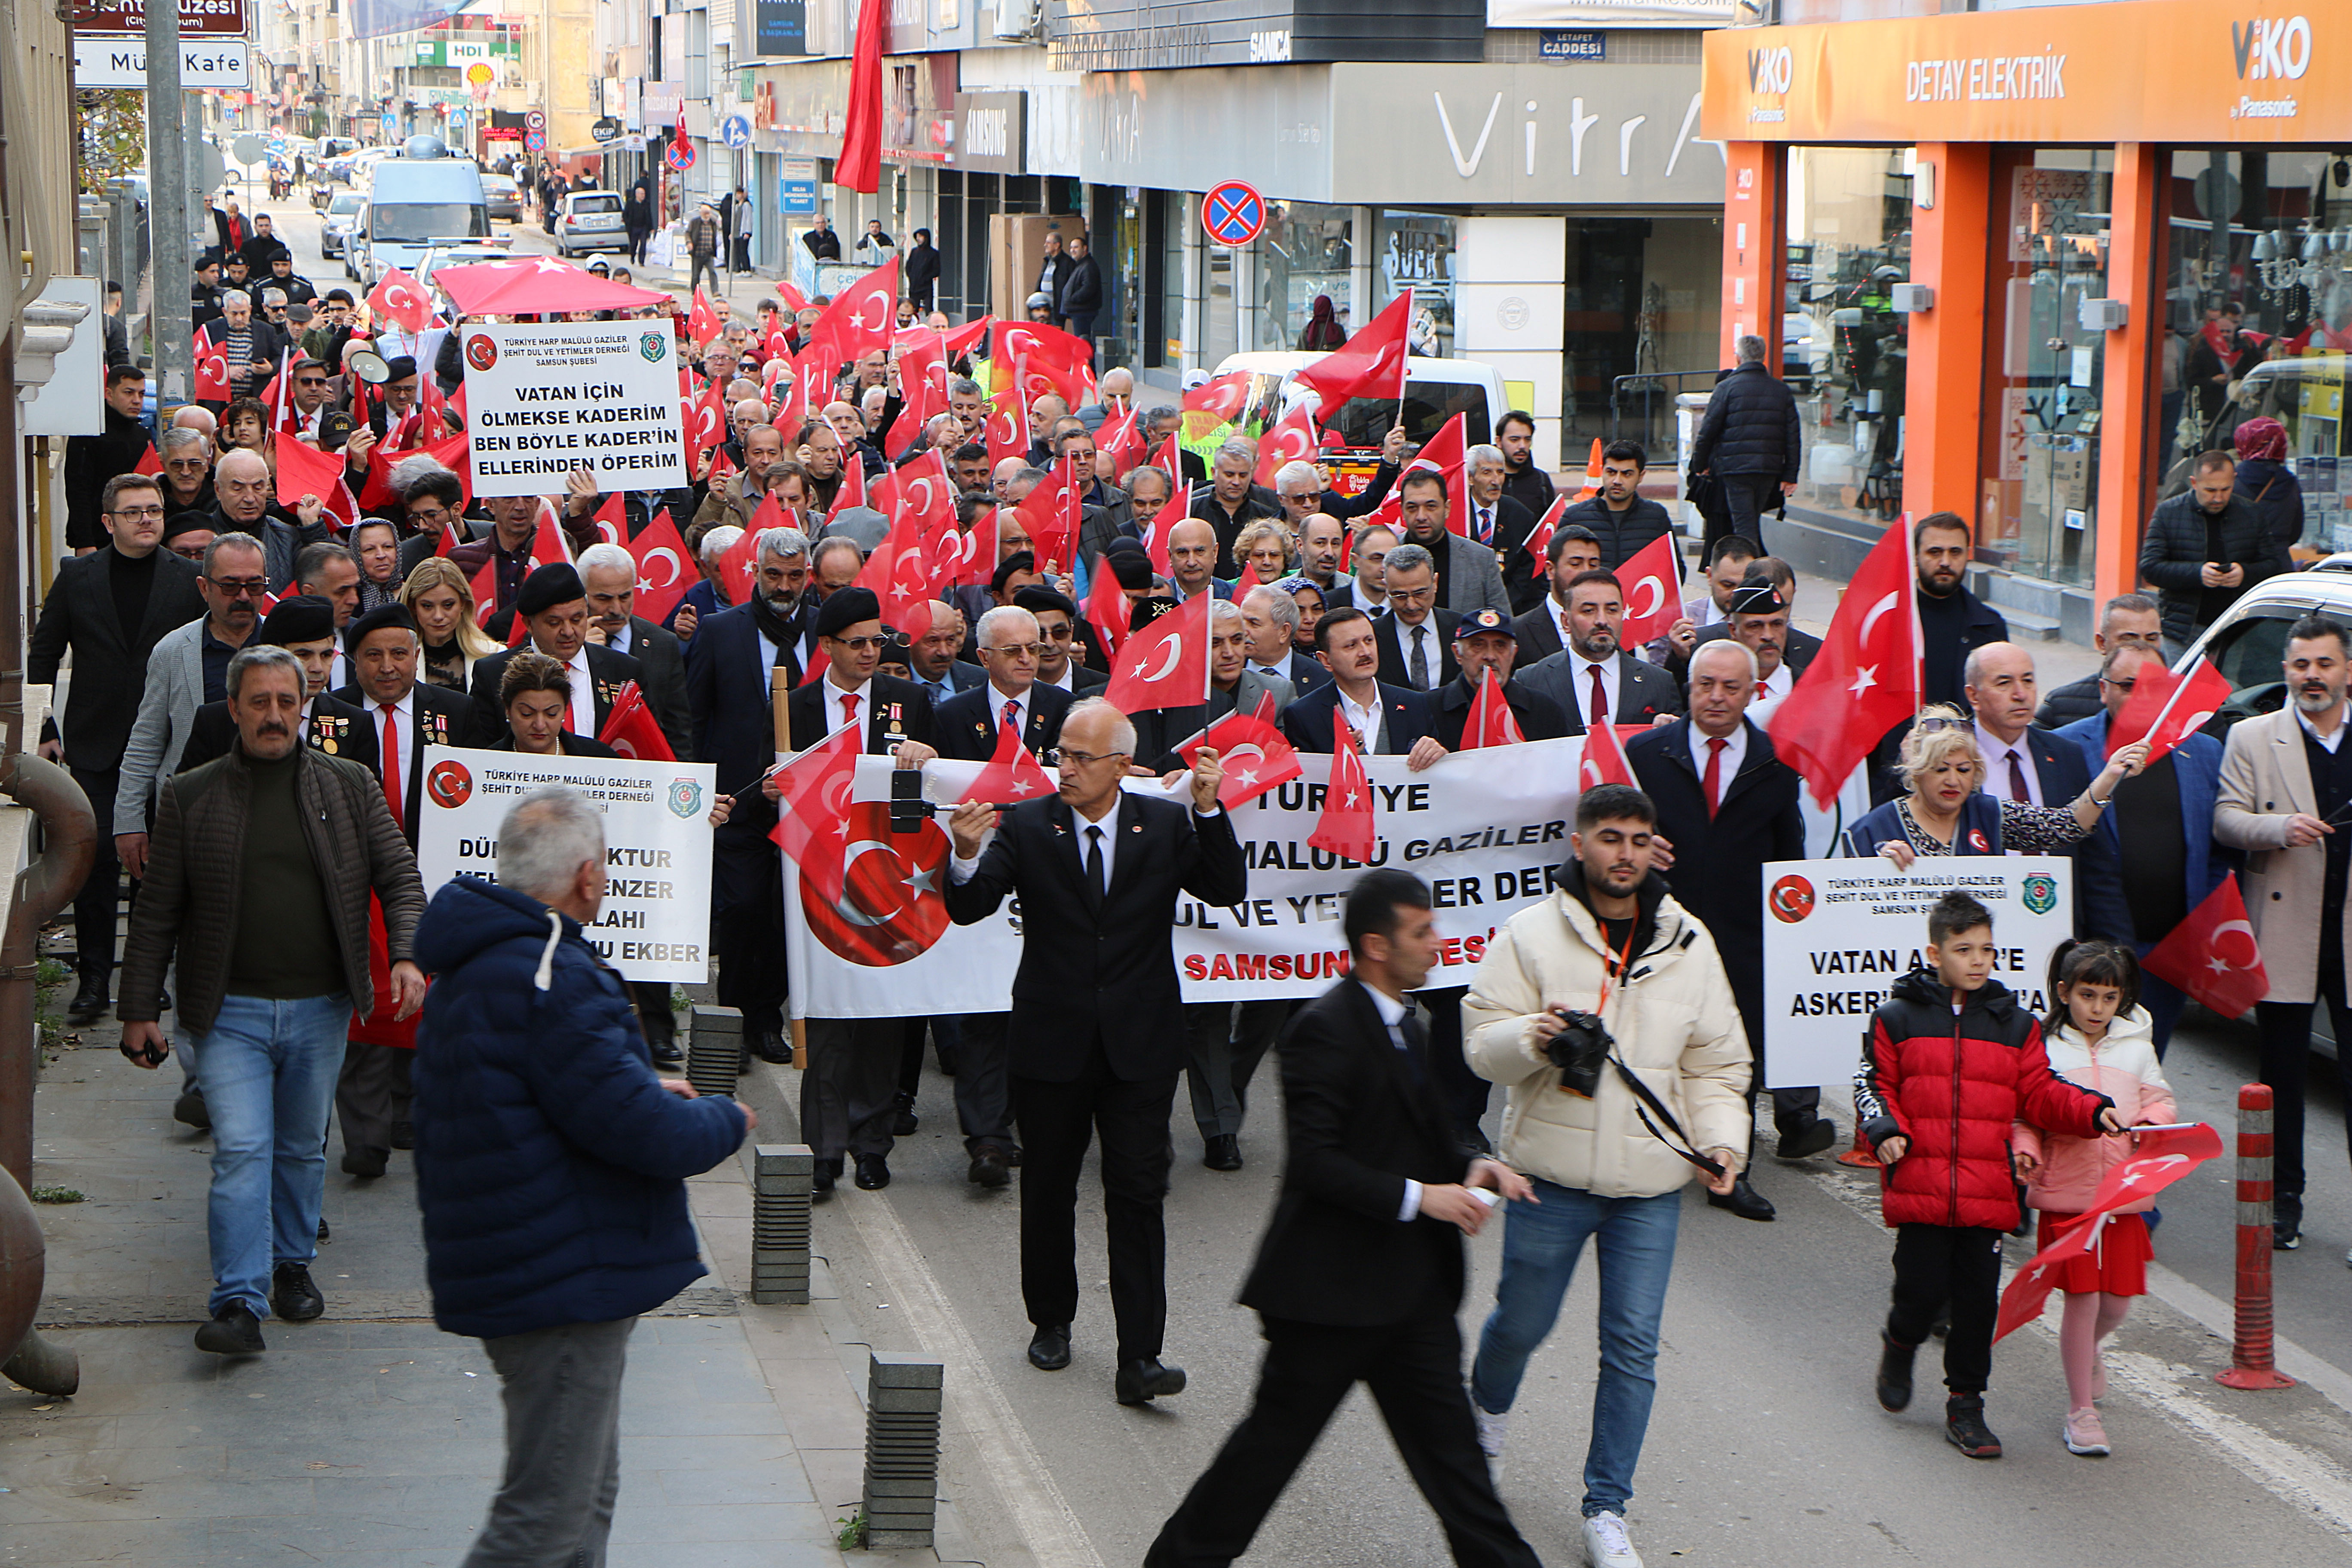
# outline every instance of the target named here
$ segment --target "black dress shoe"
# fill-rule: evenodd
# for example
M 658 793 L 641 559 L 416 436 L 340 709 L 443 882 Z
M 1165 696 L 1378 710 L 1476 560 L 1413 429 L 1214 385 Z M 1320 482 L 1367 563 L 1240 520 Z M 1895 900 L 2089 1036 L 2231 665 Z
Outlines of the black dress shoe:
M 322 1294 L 311 1279 L 308 1266 L 295 1263 L 279 1263 L 275 1266 L 270 1302 L 273 1312 L 281 1320 L 290 1322 L 310 1321 L 321 1315 L 325 1305 Z
M 389 1136 L 391 1149 L 397 1151 L 412 1151 L 415 1146 L 415 1136 L 413 1121 L 397 1121 L 392 1123 Z
M 1121 1363 L 1116 1375 L 1115 1387 L 1118 1403 L 1126 1405 L 1140 1405 L 1159 1397 L 1170 1396 L 1181 1393 L 1187 1385 L 1186 1374 L 1181 1368 L 1166 1365 L 1157 1357 Z
M 209 1131 L 211 1127 L 209 1113 L 200 1089 L 189 1087 L 176 1098 L 173 1113 L 173 1121 L 201 1131 Z
M 356 1149 L 347 1152 L 341 1161 L 341 1169 L 346 1173 L 361 1179 L 381 1178 L 385 1173 L 388 1162 L 388 1152 L 379 1149 Z
M 673 1039 L 655 1044 L 650 1047 L 652 1061 L 659 1067 L 673 1068 L 684 1065 L 685 1056 Z
M 812 1202 L 823 1203 L 830 1200 L 834 1194 L 838 1179 L 842 1172 L 842 1162 L 837 1159 L 820 1158 L 814 1161 L 812 1177 Z
M 894 1104 L 893 1135 L 901 1138 L 912 1136 L 919 1131 L 919 1120 L 914 1110 L 915 1099 L 913 1095 L 902 1092 L 896 1097 Z
M 199 1327 L 194 1335 L 195 1348 L 213 1353 L 226 1355 L 258 1354 L 267 1350 L 256 1314 L 242 1303 L 231 1303 L 221 1310 L 212 1320 Z
M 1202 1163 L 1208 1169 L 1220 1172 L 1230 1172 L 1241 1169 L 1244 1163 L 1238 1146 L 1238 1135 L 1220 1134 L 1206 1140 Z
M 1003 1156 L 1005 1164 L 1013 1168 L 1020 1168 L 1023 1163 L 1023 1147 L 1016 1142 L 1011 1145 L 1005 1152 Z
M 1747 1175 L 1743 1173 L 1736 1180 L 1731 1191 L 1724 1194 L 1708 1194 L 1707 1201 L 1710 1205 L 1727 1210 L 1743 1218 L 1759 1222 L 1775 1220 L 1777 1212 L 1771 1203 L 1754 1190 Z
M 67 1006 L 66 1021 L 70 1025 L 86 1025 L 94 1021 L 108 1009 L 110 1003 L 107 987 L 101 983 L 85 980 Z
M 1038 1326 L 1026 1352 L 1030 1363 L 1038 1369 L 1050 1372 L 1066 1369 L 1070 1361 L 1070 1334 L 1068 1324 Z
M 875 1191 L 888 1187 L 891 1177 L 886 1157 L 879 1154 L 861 1154 L 855 1157 L 855 1184 L 861 1190 Z
M 794 1058 L 788 1037 L 780 1029 L 761 1030 L 754 1038 L 751 1048 L 762 1060 L 774 1065 L 790 1065 Z
M 1782 1132 L 1776 1149 L 1776 1156 L 1782 1160 L 1800 1160 L 1809 1158 L 1824 1152 L 1834 1143 L 1836 1136 L 1834 1124 L 1829 1119 L 1817 1117 L 1809 1125 Z
M 317 1225 L 315 1235 L 318 1241 L 323 1242 L 331 1240 L 331 1227 L 326 1218 L 322 1215 Z
M 1010 1184 L 1011 1173 L 1002 1154 L 992 1147 L 984 1146 L 971 1156 L 967 1179 L 974 1184 L 989 1190 L 1002 1189 Z

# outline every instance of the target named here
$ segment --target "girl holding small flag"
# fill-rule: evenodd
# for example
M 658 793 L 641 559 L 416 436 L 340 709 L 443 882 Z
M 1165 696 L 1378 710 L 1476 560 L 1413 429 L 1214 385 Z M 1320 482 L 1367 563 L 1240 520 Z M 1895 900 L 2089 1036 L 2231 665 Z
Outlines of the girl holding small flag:
M 2012 1129 L 2012 1160 L 2031 1207 L 2040 1211 L 2036 1250 L 2046 1249 L 2084 1223 L 2101 1225 L 2100 1236 L 2090 1250 L 2058 1266 L 2057 1289 L 2066 1293 L 2060 1338 L 2070 1409 L 2061 1435 L 2071 1454 L 2103 1458 L 2111 1452 L 2095 1403 L 2105 1388 L 2099 1344 L 2126 1318 L 2131 1299 L 2146 1293 L 2145 1269 L 2153 1254 L 2145 1213 L 2156 1202 L 2152 1193 L 2105 1215 L 2085 1218 L 2084 1211 L 2110 1169 L 2133 1156 L 2132 1142 L 2045 1131 L 2021 1119 Z M 2053 1009 L 2044 1036 L 2050 1066 L 2061 1078 L 2109 1098 L 2126 1126 L 2162 1125 L 2175 1120 L 2175 1103 L 2155 1052 L 2150 1016 L 2138 1004 L 2139 967 L 2130 945 L 2105 941 L 2069 942 L 2057 948 L 2049 971 Z

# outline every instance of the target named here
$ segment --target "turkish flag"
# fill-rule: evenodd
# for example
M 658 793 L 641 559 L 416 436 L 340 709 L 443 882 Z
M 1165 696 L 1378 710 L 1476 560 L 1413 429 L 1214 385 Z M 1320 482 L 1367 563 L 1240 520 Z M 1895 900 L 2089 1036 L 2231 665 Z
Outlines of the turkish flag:
M 1561 518 L 1570 502 L 1565 495 L 1557 495 L 1549 507 L 1530 531 L 1526 547 L 1533 561 L 1532 576 L 1538 579 L 1546 577 L 1549 571 L 1549 546 Z
M 790 372 L 789 384 L 774 404 L 774 422 L 787 442 L 791 442 L 813 413 L 816 354 L 812 350 L 788 361 Z
M 1057 328 L 1039 322 L 999 322 L 991 365 L 992 390 L 1016 389 L 1024 409 L 1046 394 L 1059 395 L 1072 409 L 1083 405 L 1091 384 L 1092 343 Z
M 1910 520 L 1906 513 L 1900 526 L 1887 528 L 1849 582 L 1821 648 L 1770 717 L 1768 726 L 1777 754 L 1803 777 L 1817 804 L 1826 810 L 1845 780 L 1891 728 L 1916 712 L 1922 694 Z
M 132 470 L 138 473 L 152 476 L 162 476 L 163 469 L 160 455 L 152 440 Z
M 1031 799 L 1040 799 L 1055 792 L 1055 783 L 1027 749 L 1014 725 L 1001 723 L 996 748 L 991 759 L 959 798 L 957 804 L 979 801 L 1007 808 Z
M 698 345 L 705 345 L 720 336 L 724 329 L 723 321 L 699 285 L 693 289 L 692 302 L 688 320 L 688 332 L 692 341 Z
M 1181 395 L 1181 405 L 1184 411 L 1210 415 L 1217 424 L 1232 424 L 1247 405 L 1252 377 L 1250 372 L 1243 369 L 1219 376 Z
M 1300 775 L 1301 768 L 1296 752 L 1265 711 L 1244 714 L 1237 709 L 1176 749 L 1189 769 L 1193 763 L 1203 746 L 1215 751 L 1225 773 L 1217 796 L 1224 809 L 1233 810 Z
M 572 555 L 570 542 L 560 527 L 554 506 L 543 497 L 540 499 L 536 527 L 530 549 L 530 556 L 536 567 L 572 563 Z
M 1180 485 L 1185 483 L 1181 454 L 1177 432 L 1172 431 L 1162 442 L 1159 451 L 1148 460 L 1159 468 L 1170 477 L 1171 483 Z
M 1143 462 L 1148 454 L 1149 447 L 1139 411 L 1132 409 L 1108 418 L 1097 434 L 1097 449 L 1112 457 L 1115 477 L 1122 481 L 1132 469 Z
M 844 449 L 839 483 L 835 491 L 832 511 L 836 514 L 851 508 L 868 509 L 866 470 L 861 456 L 857 450 Z
M 373 319 L 379 322 L 389 320 L 409 334 L 422 332 L 436 318 L 429 298 L 413 278 L 396 266 L 388 270 L 366 300 Z
M 790 521 L 772 492 L 764 497 L 740 538 L 729 547 L 721 559 L 719 581 L 730 605 L 740 605 L 748 602 L 756 582 L 759 536 L 768 529 L 790 526 Z
M 323 452 L 291 438 L 277 442 L 277 500 L 290 510 L 299 507 L 305 495 L 315 497 L 347 527 L 355 523 L 362 513 L 345 481 L 345 465 L 340 454 Z
M 887 0 L 861 0 L 852 44 L 846 115 L 835 168 L 835 181 L 844 187 L 870 195 L 877 192 L 884 121 L 882 48 L 888 11 Z
M 633 614 L 657 624 L 662 622 L 696 581 L 683 540 L 667 509 L 663 509 L 635 538 L 621 542 L 635 562 Z
M 1278 420 L 1260 439 L 1259 460 L 1253 482 L 1272 489 L 1276 471 L 1285 464 L 1296 460 L 1312 461 L 1318 453 L 1318 446 L 1315 424 L 1308 407 L 1302 404 Z
M 1436 471 L 1443 479 L 1448 501 L 1448 530 L 1454 533 L 1467 536 L 1471 511 L 1466 484 L 1466 415 L 1457 414 L 1441 427 L 1405 467 L 1405 475 L 1418 469 Z M 1396 506 L 1401 520 L 1402 474 L 1382 507 Z M 1400 527 L 1399 521 L 1390 521 L 1386 526 Z
M 615 490 L 607 497 L 591 520 L 602 542 L 626 544 L 626 527 L 624 493 Z M 667 508 L 660 515 L 667 518 Z
M 773 284 L 773 289 L 783 300 L 790 310 L 795 314 L 808 306 L 809 300 L 793 283 L 785 279 L 780 279 Z
M 1624 750 L 1621 727 L 1605 723 L 1588 729 L 1579 764 L 1578 785 L 1580 791 L 1612 784 L 1633 785 L 1637 784 Z
M 792 357 L 788 349 L 783 346 L 782 334 L 779 333 L 771 337 L 769 355 L 761 366 L 761 382 L 762 399 L 772 407 L 776 398 L 775 387 L 778 381 L 791 367 Z
M 887 351 L 895 330 L 895 315 L 899 282 L 899 260 L 895 257 L 842 289 L 824 310 L 811 332 L 811 350 L 823 352 L 803 356 L 804 371 L 829 380 L 844 364 L 876 351 Z
M 924 546 L 925 537 L 920 519 L 909 513 L 894 522 L 886 537 L 866 558 L 855 582 L 873 592 L 879 602 L 882 623 L 905 634 L 912 641 L 930 631 L 933 585 Z
M 477 623 L 487 622 L 495 611 L 504 607 L 499 596 L 496 558 L 492 556 L 485 560 L 474 577 L 470 585 L 475 603 Z M 520 616 L 515 618 L 520 626 Z
M 370 449 L 367 458 L 367 474 L 358 499 L 359 506 L 369 514 L 397 508 L 401 497 L 389 480 L 393 464 L 413 455 L 413 450 L 400 448 L 389 438 Z M 431 457 L 456 474 L 467 504 L 472 500 L 468 437 L 459 431 L 442 440 L 413 449 Z
M 299 417 L 292 399 L 292 378 L 290 373 L 292 352 L 290 346 L 281 351 L 278 370 L 268 385 L 256 393 L 256 396 L 265 398 L 271 410 L 270 423 L 272 430 L 282 433 L 298 428 Z
M 1361 759 L 1343 711 L 1335 704 L 1333 713 L 1335 736 L 1329 778 L 1317 827 L 1307 839 L 1310 847 L 1324 849 L 1362 865 L 1370 862 L 1378 846 L 1373 797 Z
M 709 467 L 702 477 L 707 484 L 715 484 L 719 481 L 740 473 L 738 467 L 729 456 L 723 444 L 713 448 L 711 459 Z
M 778 821 L 770 837 L 807 876 L 825 874 L 817 862 L 827 840 L 845 835 L 856 762 L 868 727 L 862 722 L 845 725 L 818 743 L 788 759 L 767 775 L 780 785 Z M 838 852 L 831 856 L 830 885 L 819 889 L 826 901 L 836 901 L 841 891 Z
M 1323 411 L 1334 411 L 1350 397 L 1401 401 L 1408 376 L 1407 337 L 1412 307 L 1412 293 L 1409 288 L 1362 328 L 1347 344 L 1297 371 L 1294 380 L 1318 393 Z
M 208 326 L 197 331 L 194 341 L 194 399 L 198 401 L 226 401 L 232 394 L 226 355 Z
M 898 367 L 903 405 L 891 428 L 889 455 L 896 458 L 927 438 L 927 427 L 931 419 L 949 411 L 947 359 L 940 333 L 927 328 L 915 328 L 898 332 Z
M 2038 1254 L 2015 1275 L 2001 1295 L 1995 1341 L 2040 1317 L 2048 1296 L 2058 1284 L 2062 1265 L 2090 1251 L 2099 1238 L 2105 1215 L 2158 1193 L 2224 1152 L 2221 1135 L 2208 1124 L 2151 1127 L 2135 1132 L 2133 1154 L 2109 1170 L 2084 1211 L 2084 1221 Z
M 1620 645 L 1630 649 L 1662 636 L 1681 617 L 1681 559 L 1675 535 L 1663 533 L 1617 569 L 1624 602 L 1624 614 L 1620 637 Z
M 869 489 L 867 505 L 887 514 L 894 523 L 909 515 L 917 519 L 922 536 L 928 539 L 955 525 L 955 490 L 943 457 L 935 448 L 913 462 L 886 471 Z
M 934 590 L 950 586 L 985 586 L 991 582 L 997 561 L 997 510 L 992 508 L 977 517 L 969 530 L 952 524 L 932 534 L 928 548 Z
M 2149 763 L 2157 761 L 2204 726 L 2233 693 L 2230 680 L 2202 656 L 2185 677 L 2176 677 L 2153 658 L 2141 663 L 2129 698 L 2109 725 L 2107 754 L 2143 738 L 2150 742 Z
M 1082 492 L 1076 477 L 1074 459 L 1065 458 L 1055 464 L 1047 479 L 1035 485 L 1014 510 L 1031 541 L 1040 572 L 1053 576 L 1070 564 L 1082 518 Z
M 1104 638 L 1108 654 L 1114 659 L 1129 637 L 1131 621 L 1131 606 L 1107 560 L 1098 554 L 1096 566 L 1090 574 L 1088 595 L 1083 608 L 1088 624 Z
M 943 347 L 947 357 L 952 361 L 968 353 L 975 344 L 982 341 L 996 324 L 997 318 L 988 314 L 975 321 L 944 333 Z
M 984 429 L 988 456 L 992 468 L 1005 458 L 1026 458 L 1030 447 L 1029 432 L 1017 395 L 1009 388 L 990 398 Z
M 724 441 L 727 429 L 727 417 L 722 396 L 713 389 L 685 403 L 682 412 L 686 448 L 690 459 L 697 462 Z
M 1464 751 L 1519 743 L 1525 740 L 1492 668 L 1486 670 L 1465 721 L 1462 742 Z
M 2235 875 L 2232 871 L 2169 933 L 2149 950 L 2141 962 L 2147 972 L 2174 985 L 2222 1017 L 2238 1017 L 2266 995 L 2270 985 Z
M 1210 673 L 1208 610 L 1213 596 L 1203 592 L 1131 635 L 1114 663 L 1113 675 L 1100 695 L 1125 714 L 1202 704 L 1207 700 Z
M 597 739 L 629 760 L 648 763 L 675 762 L 675 756 L 647 705 L 636 680 L 626 681 L 614 700 L 606 722 Z
M 1173 485 L 1171 496 L 1143 534 L 1143 542 L 1156 574 L 1164 578 L 1173 578 L 1171 558 L 1171 540 L 1173 527 L 1190 515 L 1190 484 L 1180 480 Z

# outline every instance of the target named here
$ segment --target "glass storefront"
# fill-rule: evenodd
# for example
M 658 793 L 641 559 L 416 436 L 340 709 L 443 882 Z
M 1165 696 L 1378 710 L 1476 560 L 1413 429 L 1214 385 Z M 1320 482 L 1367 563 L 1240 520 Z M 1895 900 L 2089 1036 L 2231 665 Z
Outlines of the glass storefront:
M 1373 303 L 1374 311 L 1384 308 L 1406 287 L 1414 290 L 1413 321 L 1411 326 L 1412 353 L 1432 357 L 1451 357 L 1454 334 L 1453 257 L 1455 247 L 1455 219 L 1449 216 L 1397 209 L 1381 209 L 1379 214 L 1378 298 Z M 1358 323 L 1346 322 L 1352 335 Z
M 1352 335 L 1356 322 L 1351 311 L 1351 285 L 1353 208 L 1299 202 L 1268 204 L 1265 227 L 1255 246 L 1258 317 L 1254 338 L 1260 350 L 1299 350 L 1302 342 L 1317 297 L 1329 297 L 1339 325 Z
M 1574 468 L 1580 465 L 1591 440 L 1626 437 L 1641 441 L 1658 461 L 1669 460 L 1675 448 L 1675 393 L 1707 386 L 1719 356 L 1721 220 L 1713 214 L 1701 216 L 1567 218 L 1561 421 L 1563 455 Z

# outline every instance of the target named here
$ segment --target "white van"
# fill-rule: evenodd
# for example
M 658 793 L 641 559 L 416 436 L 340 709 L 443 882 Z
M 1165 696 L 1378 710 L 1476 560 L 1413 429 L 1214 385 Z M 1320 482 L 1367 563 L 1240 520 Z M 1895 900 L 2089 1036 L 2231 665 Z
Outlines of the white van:
M 1495 367 L 1476 361 L 1411 357 L 1402 414 L 1410 442 L 1423 446 L 1458 413 L 1464 415 L 1466 445 L 1492 442 L 1495 424 L 1510 407 L 1502 378 Z M 1346 449 L 1326 453 L 1339 489 L 1350 494 L 1370 479 L 1386 432 L 1398 422 L 1399 405 L 1393 401 L 1354 398 L 1331 410 L 1316 411 L 1318 427 L 1338 434 Z M 1324 357 L 1320 353 L 1256 352 L 1227 355 L 1215 369 L 1217 376 L 1242 370 L 1253 373 L 1251 407 L 1260 409 L 1266 426 L 1312 395 L 1294 380 L 1297 371 Z
M 399 156 L 379 159 L 365 171 L 368 202 L 349 242 L 354 266 L 362 285 L 370 289 L 394 267 L 413 272 L 427 249 L 491 237 L 486 195 L 477 165 L 469 159 L 453 156 L 436 137 L 410 137 Z

